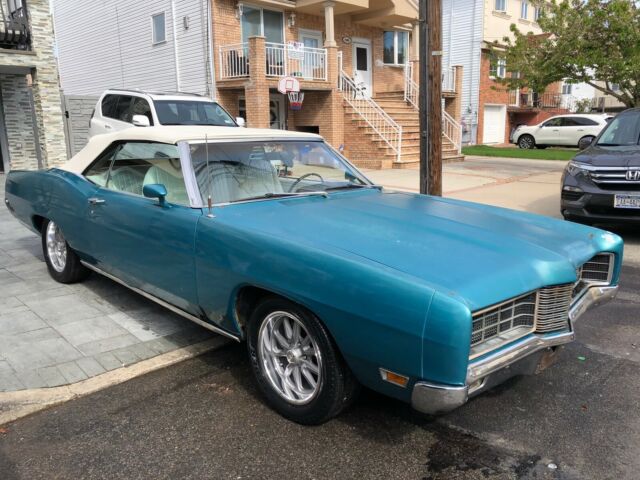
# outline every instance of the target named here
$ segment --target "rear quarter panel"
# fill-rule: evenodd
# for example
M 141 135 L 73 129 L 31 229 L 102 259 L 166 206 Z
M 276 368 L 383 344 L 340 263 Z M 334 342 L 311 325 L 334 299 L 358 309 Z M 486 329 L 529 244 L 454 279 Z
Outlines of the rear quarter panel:
M 49 170 L 31 171 L 13 171 L 8 174 L 5 189 L 5 197 L 8 202 L 8 207 L 16 218 L 33 231 L 38 234 L 39 218 L 45 218 L 55 221 L 61 227 L 70 246 L 82 256 L 86 256 L 89 251 L 89 239 L 84 224 L 88 207 L 87 199 L 95 192 L 96 187 L 79 175 L 53 168 Z

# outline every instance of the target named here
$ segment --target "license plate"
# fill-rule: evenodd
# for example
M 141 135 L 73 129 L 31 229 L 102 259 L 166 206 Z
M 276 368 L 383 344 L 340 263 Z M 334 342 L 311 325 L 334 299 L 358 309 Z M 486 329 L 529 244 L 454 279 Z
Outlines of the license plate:
M 621 208 L 640 209 L 640 195 L 620 195 L 616 194 L 614 198 L 614 208 Z

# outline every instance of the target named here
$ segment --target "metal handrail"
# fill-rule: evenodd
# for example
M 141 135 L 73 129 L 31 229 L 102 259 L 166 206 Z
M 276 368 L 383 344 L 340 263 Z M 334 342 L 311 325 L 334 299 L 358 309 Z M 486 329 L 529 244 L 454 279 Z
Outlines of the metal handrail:
M 327 80 L 327 50 L 324 48 L 316 48 L 303 46 L 298 48 L 294 48 L 289 44 L 265 42 L 267 64 L 266 65 L 266 75 L 277 77 L 288 76 L 290 75 L 307 79 L 325 81 Z
M 339 79 L 339 90 L 343 92 L 343 97 L 359 116 L 371 127 L 396 155 L 396 161 L 401 162 L 402 132 L 402 127 L 396 122 L 371 98 L 367 95 L 366 90 L 362 85 L 358 85 L 341 69 Z
M 442 112 L 442 129 L 444 137 L 453 144 L 459 154 L 461 153 L 462 131 L 461 125 L 450 115 L 443 109 Z M 412 65 L 408 62 L 405 66 L 405 82 L 404 99 L 417 110 L 419 107 L 419 101 L 418 97 L 419 93 L 419 85 L 413 80 L 412 71 Z M 454 73 L 453 82 L 455 85 L 455 69 L 452 69 Z
M 0 0 L 0 48 L 23 50 L 29 50 L 31 47 L 31 34 L 29 24 L 28 13 L 24 1 L 16 0 L 10 1 L 4 0 Z
M 462 131 L 461 125 L 450 115 L 444 110 L 442 110 L 442 129 L 444 137 L 451 142 L 456 149 L 459 155 L 461 153 L 461 149 Z

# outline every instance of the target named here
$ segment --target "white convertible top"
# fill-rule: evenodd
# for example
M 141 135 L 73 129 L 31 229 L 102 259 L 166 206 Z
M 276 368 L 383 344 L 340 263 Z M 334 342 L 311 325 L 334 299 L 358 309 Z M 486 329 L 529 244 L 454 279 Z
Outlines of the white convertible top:
M 181 141 L 202 141 L 206 139 L 211 141 L 222 140 L 281 140 L 285 139 L 298 140 L 306 139 L 321 140 L 320 135 L 282 130 L 233 127 L 203 126 L 157 126 L 155 127 L 135 127 L 108 134 L 103 134 L 92 137 L 84 148 L 59 168 L 73 173 L 80 174 L 85 170 L 90 163 L 112 143 L 116 141 L 147 141 L 171 144 L 175 144 Z

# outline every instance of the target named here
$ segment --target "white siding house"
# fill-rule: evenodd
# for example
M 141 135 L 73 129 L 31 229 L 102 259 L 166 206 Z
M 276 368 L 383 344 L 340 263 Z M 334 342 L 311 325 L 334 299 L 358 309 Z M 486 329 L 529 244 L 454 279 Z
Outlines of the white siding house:
M 53 13 L 61 83 L 65 95 L 98 95 L 108 88 L 135 88 L 145 90 L 170 91 L 181 91 L 213 96 L 213 80 L 210 43 L 211 34 L 208 21 L 210 4 L 207 0 L 148 0 L 135 2 L 128 0 L 53 0 Z
M 456 65 L 463 65 L 462 95 L 461 102 L 461 117 L 463 128 L 462 143 L 469 143 L 475 140 L 477 132 L 481 61 L 481 50 L 483 39 L 484 0 L 442 0 L 442 11 L 443 69 Z

